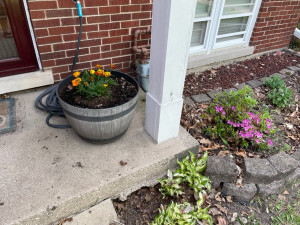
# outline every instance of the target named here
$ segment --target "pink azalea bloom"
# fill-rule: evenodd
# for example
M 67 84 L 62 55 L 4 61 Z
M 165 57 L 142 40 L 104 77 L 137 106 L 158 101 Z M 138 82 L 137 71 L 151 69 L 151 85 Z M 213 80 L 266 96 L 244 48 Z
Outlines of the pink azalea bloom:
M 223 109 L 223 107 L 219 107 L 218 105 L 216 106 L 215 107 L 215 108 L 218 113 L 222 111 Z
M 272 140 L 268 139 L 268 141 L 267 141 L 269 146 L 271 147 L 273 144 Z
M 236 110 L 236 107 L 234 106 L 231 107 L 232 110 Z
M 259 139 L 256 139 L 255 141 L 258 145 L 260 143 Z

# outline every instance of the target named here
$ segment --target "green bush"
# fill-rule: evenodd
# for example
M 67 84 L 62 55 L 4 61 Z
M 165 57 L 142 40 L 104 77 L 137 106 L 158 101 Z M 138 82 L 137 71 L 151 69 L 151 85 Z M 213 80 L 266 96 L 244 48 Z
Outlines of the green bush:
M 268 97 L 275 106 L 282 109 L 290 106 L 292 102 L 293 91 L 287 87 L 286 86 L 284 82 L 279 76 L 275 76 L 275 77 L 268 78 L 265 82 L 265 85 L 269 87 L 271 89 L 269 93 L 268 91 Z
M 228 93 L 224 92 L 222 96 L 217 96 L 210 105 L 207 110 L 207 112 L 212 119 L 211 126 L 203 130 L 208 134 L 210 133 L 219 138 L 227 145 L 232 143 L 240 147 L 248 147 L 249 142 L 261 149 L 269 148 L 272 144 L 271 140 L 266 137 L 275 131 L 271 130 L 272 122 L 268 110 L 254 113 L 254 108 L 257 104 L 257 100 L 253 96 L 253 90 L 247 86 L 243 89 L 235 92 Z

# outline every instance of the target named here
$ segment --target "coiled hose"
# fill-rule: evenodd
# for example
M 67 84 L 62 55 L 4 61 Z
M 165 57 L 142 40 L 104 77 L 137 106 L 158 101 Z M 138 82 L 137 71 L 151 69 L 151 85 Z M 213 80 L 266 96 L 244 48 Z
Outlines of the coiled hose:
M 43 93 L 38 96 L 35 102 L 35 107 L 43 111 L 49 112 L 48 113 L 48 115 L 46 119 L 46 123 L 49 127 L 61 129 L 71 128 L 71 126 L 69 125 L 59 125 L 50 123 L 50 119 L 55 115 L 62 116 L 60 117 L 65 117 L 65 115 L 59 102 L 59 100 L 56 94 L 56 91 L 58 87 L 58 85 L 56 85 L 45 90 Z M 72 76 L 74 70 L 77 62 L 79 52 L 80 44 L 82 33 L 82 18 L 81 5 L 77 3 L 79 13 L 80 27 L 78 38 L 77 46 L 70 75 Z M 47 95 L 48 95 L 45 101 L 45 105 L 43 102 L 43 98 Z

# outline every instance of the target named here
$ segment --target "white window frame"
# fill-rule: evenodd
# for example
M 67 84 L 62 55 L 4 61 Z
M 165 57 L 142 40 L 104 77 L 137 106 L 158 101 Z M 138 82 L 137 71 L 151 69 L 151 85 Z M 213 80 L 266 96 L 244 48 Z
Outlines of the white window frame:
M 190 48 L 190 53 L 197 53 L 206 52 L 208 55 L 213 50 L 227 47 L 231 46 L 240 45 L 249 46 L 249 44 L 255 24 L 258 15 L 262 0 L 258 0 L 254 3 L 254 7 L 252 12 L 228 15 L 222 15 L 225 4 L 225 0 L 214 0 L 212 7 L 211 13 L 211 17 L 195 18 L 194 22 L 198 22 L 207 21 L 206 33 L 205 35 L 204 44 L 200 46 L 195 46 Z M 220 23 L 222 19 L 232 18 L 236 18 L 238 17 L 249 17 L 247 25 L 245 31 L 228 34 L 220 35 L 217 34 L 219 29 Z M 218 43 L 216 42 L 218 38 L 240 35 L 244 33 L 244 37 L 239 39 L 231 40 Z M 221 4 L 217 4 L 221 2 Z

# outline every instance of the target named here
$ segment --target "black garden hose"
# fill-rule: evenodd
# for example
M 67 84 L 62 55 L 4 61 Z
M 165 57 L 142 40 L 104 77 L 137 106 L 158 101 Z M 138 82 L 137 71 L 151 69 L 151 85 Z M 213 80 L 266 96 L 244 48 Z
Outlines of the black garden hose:
M 56 92 L 58 85 L 46 89 L 42 94 L 38 96 L 35 102 L 35 106 L 40 110 L 48 112 L 48 115 L 46 119 L 46 123 L 49 127 L 61 129 L 71 128 L 71 126 L 69 125 L 59 125 L 50 123 L 50 120 L 54 114 L 63 117 L 65 117 L 64 113 L 57 97 Z M 70 76 L 72 76 L 75 67 L 77 62 L 79 52 L 80 44 L 82 33 L 82 16 L 79 16 L 80 24 L 80 28 L 78 38 L 77 47 L 72 67 Z M 46 99 L 45 104 L 43 102 L 43 98 L 47 95 L 48 95 Z

